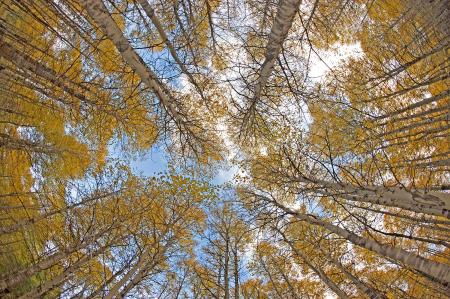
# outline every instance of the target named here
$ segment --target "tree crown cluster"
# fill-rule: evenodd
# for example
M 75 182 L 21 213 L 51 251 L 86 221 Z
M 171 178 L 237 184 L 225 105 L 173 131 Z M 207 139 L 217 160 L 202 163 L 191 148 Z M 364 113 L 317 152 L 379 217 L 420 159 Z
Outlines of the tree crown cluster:
M 373 0 L 167 0 L 1 0 L 0 13 L 0 298 L 296 298 L 446 298 L 450 292 L 450 197 L 449 188 L 450 134 L 450 6 L 447 0 Z M 167 170 L 153 176 L 135 173 L 131 163 L 156 149 L 168 158 Z M 216 185 L 213 178 L 226 167 L 236 170 L 232 183 Z M 340 60 L 344 49 L 352 49 Z

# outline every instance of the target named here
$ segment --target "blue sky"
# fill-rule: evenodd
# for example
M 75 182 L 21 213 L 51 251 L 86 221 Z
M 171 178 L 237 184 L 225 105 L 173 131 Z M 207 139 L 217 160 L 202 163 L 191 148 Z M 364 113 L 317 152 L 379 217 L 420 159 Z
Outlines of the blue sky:
M 132 160 L 131 163 L 131 167 L 134 173 L 138 175 L 141 174 L 145 176 L 153 176 L 163 172 L 167 170 L 168 164 L 169 159 L 163 148 L 157 146 L 153 146 L 148 152 L 141 156 Z M 226 165 L 219 168 L 211 181 L 212 184 L 217 185 L 232 181 L 235 174 L 237 173 L 238 167 L 234 165 Z
M 131 167 L 134 173 L 138 174 L 142 174 L 146 176 L 152 176 L 157 174 L 166 170 L 168 165 L 168 160 L 164 151 L 158 147 L 152 147 L 149 151 L 142 156 L 135 159 L 131 161 Z

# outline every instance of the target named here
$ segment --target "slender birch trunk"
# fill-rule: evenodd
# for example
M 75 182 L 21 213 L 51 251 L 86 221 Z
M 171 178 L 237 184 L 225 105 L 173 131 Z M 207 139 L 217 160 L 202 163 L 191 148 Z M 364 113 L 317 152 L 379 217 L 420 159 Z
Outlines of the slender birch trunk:
M 432 96 L 412 104 L 404 108 L 388 113 L 385 114 L 376 118 L 377 119 L 383 119 L 398 115 L 411 110 L 418 108 L 422 106 L 427 105 L 442 99 L 446 99 L 450 94 L 450 90 L 441 93 L 435 96 Z
M 50 155 L 61 154 L 65 150 L 54 146 L 50 144 L 46 144 L 41 142 L 36 142 L 22 139 L 18 138 L 13 138 L 9 135 L 4 133 L 0 133 L 0 148 L 4 148 L 8 150 L 12 150 L 25 151 L 42 154 Z
M 447 114 L 440 115 L 434 118 L 427 118 L 426 120 L 422 121 L 417 121 L 411 124 L 389 131 L 384 132 L 378 135 L 378 137 L 383 137 L 397 133 L 402 133 L 418 127 L 431 125 L 440 122 L 448 121 L 450 118 L 450 113 L 445 113 Z
M 230 295 L 229 290 L 229 238 L 228 233 L 227 233 L 225 241 L 225 250 L 224 255 L 225 253 L 224 264 L 224 290 L 225 292 L 224 297 L 225 299 L 229 299 Z
M 338 296 L 341 298 L 348 299 L 350 298 L 345 292 L 340 289 L 338 285 L 337 285 L 319 268 L 315 266 L 310 262 L 308 257 L 306 256 L 292 244 L 292 242 L 288 240 L 286 236 L 282 231 L 277 228 L 275 229 L 279 232 L 282 237 L 285 243 L 289 245 L 294 254 L 300 258 L 312 271 L 316 273 L 325 285 L 330 289 Z
M 106 229 L 108 230 L 104 230 L 99 233 L 84 239 L 81 243 L 72 247 L 58 252 L 25 269 L 20 270 L 9 274 L 3 275 L 0 278 L 0 291 L 13 287 L 28 278 L 33 276 L 41 271 L 49 268 L 71 255 L 73 253 L 91 244 L 106 232 L 110 230 L 110 228 Z
M 239 299 L 239 291 L 240 293 L 239 286 L 239 262 L 238 253 L 237 244 L 236 242 L 234 247 L 233 254 L 233 261 L 234 279 L 234 297 L 235 299 Z
M 290 209 L 273 200 L 267 199 L 286 213 L 291 215 L 298 219 L 324 228 L 331 232 L 344 238 L 350 242 L 356 245 L 376 253 L 384 257 L 389 258 L 402 263 L 410 267 L 420 271 L 433 278 L 444 285 L 450 284 L 450 266 L 440 263 L 428 260 L 418 255 L 411 253 L 399 248 L 392 246 L 381 244 L 375 241 L 360 236 L 334 225 L 306 214 L 300 213 Z
M 421 167 L 435 167 L 446 166 L 450 165 L 450 158 L 447 159 L 435 161 L 425 162 L 416 164 L 416 166 Z
M 102 0 L 82 0 L 80 1 L 90 16 L 101 29 L 104 34 L 112 41 L 125 61 L 141 79 L 145 84 L 155 92 L 167 113 L 173 118 L 176 123 L 180 124 L 184 123 L 183 119 L 177 110 L 174 104 L 174 100 L 165 86 L 158 80 L 157 76 L 145 63 L 125 37 L 115 21 L 109 13 Z
M 155 263 L 151 264 L 153 265 L 147 266 L 147 265 L 139 269 L 138 273 L 134 276 L 132 280 L 130 281 L 125 285 L 120 293 L 120 298 L 125 298 L 126 294 L 132 290 L 144 277 L 148 274 L 149 270 L 153 269 L 155 265 L 154 266 Z
M 119 120 L 122 118 L 113 111 L 106 109 L 88 98 L 81 92 L 79 90 L 92 93 L 92 91 L 87 87 L 80 84 L 76 84 L 62 74 L 59 74 L 39 62 L 15 49 L 15 48 L 0 38 L 0 57 L 4 57 L 18 68 L 24 71 L 30 72 L 44 79 L 58 87 L 68 94 L 76 98 L 82 102 Z M 38 90 L 42 93 L 66 105 L 72 105 L 74 104 L 58 97 L 54 97 L 36 86 L 29 87 Z M 39 80 L 29 77 L 34 81 Z
M 329 255 L 327 253 L 327 259 L 348 277 L 357 288 L 360 292 L 366 294 L 369 298 L 374 299 L 387 299 L 387 296 L 379 291 L 369 286 L 365 283 L 355 276 L 348 270 L 338 261 L 337 261 Z
M 96 298 L 105 288 L 110 283 L 119 276 L 123 274 L 127 268 L 126 266 L 125 266 L 115 273 L 99 287 L 92 293 L 86 298 L 89 299 Z M 103 296 L 100 297 L 103 298 Z
M 260 254 L 258 254 L 259 258 L 259 262 L 261 266 L 262 266 L 264 270 L 268 275 L 270 282 L 271 282 L 274 289 L 279 298 L 284 298 L 278 289 L 274 280 L 273 279 L 272 274 L 268 268 L 267 267 Z
M 268 79 L 272 73 L 275 62 L 281 50 L 283 44 L 293 23 L 296 14 L 302 1 L 300 0 L 280 0 L 277 7 L 277 12 L 271 30 L 266 48 L 265 58 L 259 72 L 259 79 L 255 87 L 255 90 L 253 102 L 257 102 L 259 99 Z
M 432 140 L 436 138 L 443 137 L 448 137 L 449 134 L 444 132 L 449 129 L 450 129 L 450 125 L 445 125 L 437 128 L 427 129 L 416 132 L 410 132 L 409 134 L 401 136 L 394 137 L 387 139 L 383 140 L 386 142 L 391 142 L 396 141 L 400 139 L 411 138 L 411 141 L 418 141 L 424 139 L 430 139 Z M 442 133 L 441 135 L 435 135 L 435 134 L 443 132 Z M 391 143 L 389 145 L 391 146 L 396 145 Z M 411 137 L 415 137 L 415 139 L 413 138 Z
M 149 271 L 155 268 L 163 257 L 167 250 L 168 246 L 170 246 L 171 245 L 167 244 L 161 249 L 163 250 L 159 250 L 152 256 L 151 260 L 147 262 L 144 266 L 140 268 L 138 272 L 133 278 L 122 290 L 120 294 L 120 298 L 124 298 L 128 292 L 132 290 L 146 275 L 148 275 Z
M 192 85 L 196 88 L 197 92 L 199 93 L 203 100 L 207 100 L 204 96 L 203 92 L 192 75 L 188 70 L 184 64 L 179 57 L 173 44 L 172 44 L 164 30 L 163 26 L 161 23 L 154 10 L 148 2 L 147 0 L 138 0 L 139 3 L 144 10 L 146 14 L 151 20 L 153 24 L 156 28 L 160 36 L 164 43 L 167 47 L 172 57 L 178 65 L 183 73 L 187 76 Z
M 426 192 L 421 190 L 413 190 L 409 191 L 403 188 L 393 187 L 371 186 L 356 186 L 344 183 L 338 183 L 322 180 L 318 180 L 302 176 L 295 179 L 304 183 L 310 183 L 317 184 L 319 188 L 325 189 L 324 191 L 316 190 L 316 192 L 326 195 L 331 195 L 340 196 L 350 200 L 365 202 L 393 207 L 396 207 L 411 211 L 450 218 L 450 194 L 436 191 L 430 191 Z
M 221 290 L 220 285 L 221 287 L 222 268 L 222 256 L 220 255 L 220 251 L 219 249 L 219 254 L 218 261 L 219 265 L 217 281 L 217 292 L 218 292 L 217 296 L 214 297 L 218 298 L 221 298 Z
M 51 280 L 47 281 L 42 285 L 19 297 L 18 299 L 33 299 L 42 298 L 45 294 L 53 289 L 58 286 L 66 280 L 69 279 L 70 275 L 92 259 L 105 252 L 109 248 L 111 244 L 106 244 L 108 245 L 103 246 L 99 249 L 93 253 L 89 253 L 85 255 L 80 259 L 72 265 L 66 269 L 60 274 L 52 278 Z
M 108 197 L 114 195 L 118 194 L 119 192 L 124 190 L 118 190 L 120 191 L 109 192 L 102 195 L 97 196 L 86 199 L 72 205 L 66 206 L 64 208 L 58 209 L 41 214 L 29 219 L 19 221 L 13 225 L 5 227 L 0 227 L 0 234 L 7 233 L 13 233 L 24 228 L 28 226 L 36 223 L 42 220 L 57 214 L 60 214 L 78 207 L 90 202 Z
M 18 51 L 12 46 L 8 43 L 0 39 L 0 56 L 4 58 L 9 61 L 17 67 L 25 71 L 28 71 L 44 79 L 57 86 L 69 94 L 88 104 L 92 104 L 92 101 L 88 100 L 82 93 L 78 92 L 67 84 L 71 82 L 71 81 L 63 75 L 57 74 L 56 72 L 28 56 Z M 75 85 L 79 88 L 89 90 L 81 85 Z
M 150 254 L 151 247 L 147 246 L 144 251 L 139 258 L 137 262 L 120 280 L 112 287 L 108 293 L 104 298 L 106 299 L 110 299 L 114 298 L 115 295 L 119 293 L 119 291 L 126 283 L 128 281 L 134 276 L 137 271 L 145 265 L 146 261 L 146 259 Z
M 286 274 L 281 268 L 279 271 L 281 275 L 288 286 L 290 292 L 294 299 L 302 299 L 300 298 L 299 298 L 296 291 L 291 282 L 289 278 Z

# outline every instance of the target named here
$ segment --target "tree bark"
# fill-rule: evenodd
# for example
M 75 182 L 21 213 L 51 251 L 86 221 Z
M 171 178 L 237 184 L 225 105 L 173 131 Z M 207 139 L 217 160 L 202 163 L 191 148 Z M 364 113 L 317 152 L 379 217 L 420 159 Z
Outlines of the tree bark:
M 303 176 L 295 176 L 296 180 L 300 182 L 317 184 L 319 188 L 324 189 L 323 191 L 319 190 L 314 190 L 324 195 L 330 195 L 339 196 L 351 200 L 376 204 L 400 208 L 418 213 L 422 213 L 450 218 L 450 194 L 442 192 L 434 191 L 413 190 L 409 191 L 403 188 L 394 187 L 372 186 L 355 186 L 351 184 L 343 183 L 338 183 L 310 178 Z
M 279 203 L 273 200 L 267 199 L 286 213 L 291 215 L 298 219 L 324 228 L 333 233 L 342 237 L 352 243 L 356 245 L 376 253 L 382 256 L 402 263 L 410 267 L 420 271 L 428 275 L 445 286 L 450 285 L 450 266 L 440 263 L 428 260 L 418 255 L 411 253 L 399 248 L 392 246 L 381 244 L 375 241 L 357 235 L 342 228 L 306 214 L 300 213 L 290 209 Z
M 182 72 L 186 75 L 191 83 L 196 89 L 198 93 L 199 93 L 203 100 L 206 100 L 204 96 L 203 92 L 192 75 L 188 70 L 184 64 L 179 57 L 173 44 L 172 44 L 164 30 L 163 26 L 161 23 L 154 10 L 148 2 L 147 0 L 138 0 L 139 4 L 141 5 L 144 10 L 146 14 L 151 20 L 153 24 L 156 28 L 160 36 L 167 47 L 173 58 L 180 68 Z
M 108 229 L 87 238 L 86 238 L 80 243 L 72 247 L 58 252 L 25 269 L 20 270 L 13 273 L 8 274 L 0 276 L 0 291 L 13 287 L 28 278 L 31 277 L 41 271 L 49 268 L 78 250 L 82 249 L 91 244 L 95 241 L 106 232 L 112 228 L 108 228 Z
M 254 102 L 258 101 L 270 75 L 271 75 L 275 62 L 281 50 L 283 43 L 287 36 L 289 31 L 292 26 L 295 16 L 301 3 L 301 0 L 280 0 L 277 7 L 277 12 L 271 30 L 266 48 L 265 59 L 259 71 L 259 79 L 255 87 Z
M 106 299 L 110 299 L 114 298 L 115 295 L 118 294 L 120 289 L 126 284 L 126 282 L 130 280 L 136 272 L 144 266 L 147 261 L 146 259 L 150 254 L 151 247 L 147 246 L 144 251 L 140 256 L 137 262 L 120 280 L 112 287 L 108 293 L 104 298 Z
M 225 240 L 224 265 L 224 293 L 225 291 L 224 297 L 225 299 L 229 299 L 230 295 L 229 290 L 229 237 L 227 233 Z
M 86 298 L 89 299 L 95 298 L 103 291 L 106 286 L 123 273 L 124 273 L 127 267 L 125 266 L 115 273 L 99 287 Z M 102 298 L 103 298 L 103 296 L 99 296 Z
M 234 282 L 234 295 L 235 299 L 239 299 L 239 262 L 237 245 L 236 242 L 234 247 L 233 254 L 233 258 Z
M 39 62 L 24 54 L 18 51 L 12 46 L 8 43 L 0 39 L 0 56 L 4 58 L 9 61 L 17 67 L 25 71 L 29 71 L 38 76 L 57 86 L 69 94 L 77 98 L 81 101 L 88 104 L 93 105 L 92 101 L 86 98 L 82 93 L 78 92 L 73 88 L 69 86 L 70 80 L 63 75 L 57 73 Z M 87 88 L 80 85 L 76 86 L 83 89 L 88 90 Z
M 124 60 L 142 80 L 145 84 L 155 92 L 167 113 L 173 118 L 176 123 L 183 124 L 184 122 L 182 118 L 174 104 L 174 100 L 170 95 L 167 89 L 158 79 L 155 73 L 147 66 L 143 60 L 132 47 L 128 40 L 124 36 L 122 32 L 112 17 L 109 13 L 102 0 L 82 0 L 80 1 L 90 16 L 106 35 L 114 44 Z
M 47 281 L 42 285 L 19 297 L 18 299 L 33 299 L 42 298 L 46 293 L 59 285 L 69 278 L 70 275 L 92 259 L 105 252 L 107 248 L 109 248 L 111 244 L 107 244 L 94 252 L 95 253 L 90 253 L 85 255 L 80 259 L 72 265 L 66 269 L 60 274 L 52 278 L 51 280 Z
M 357 288 L 362 293 L 366 294 L 369 298 L 374 299 L 387 299 L 387 296 L 379 291 L 367 285 L 362 281 L 355 276 L 348 270 L 338 261 L 334 259 L 329 255 L 327 255 L 327 259 L 348 277 Z
M 287 243 L 296 256 L 298 256 L 312 271 L 316 273 L 325 285 L 330 289 L 338 296 L 345 299 L 349 299 L 349 296 L 336 285 L 321 269 L 315 266 L 309 261 L 310 259 L 306 256 L 292 244 L 292 242 L 288 240 L 286 236 L 282 231 L 277 228 L 275 229 L 279 232 L 282 237 L 285 243 Z
M 424 126 L 428 126 L 441 122 L 448 121 L 450 118 L 450 113 L 444 113 L 446 114 L 439 115 L 434 118 L 430 117 L 422 121 L 416 121 L 408 125 L 403 126 L 392 130 L 384 132 L 378 135 L 377 137 L 384 137 L 389 135 L 403 133 L 416 128 Z
M 115 195 L 124 190 L 119 190 L 117 191 L 109 192 L 101 195 L 88 198 L 80 201 L 80 202 L 67 206 L 63 208 L 50 211 L 36 216 L 32 218 L 19 221 L 13 225 L 5 227 L 0 227 L 0 234 L 7 233 L 13 233 L 26 227 L 32 224 L 34 224 L 42 220 L 57 214 L 60 214 L 78 207 L 90 202 L 108 197 L 114 195 Z
M 0 57 L 3 57 L 21 70 L 32 73 L 58 87 L 65 92 L 82 102 L 113 117 L 119 121 L 121 121 L 121 117 L 116 113 L 110 109 L 106 109 L 100 105 L 86 97 L 80 90 L 94 94 L 89 88 L 80 84 L 75 84 L 63 74 L 58 74 L 53 70 L 44 65 L 23 53 L 20 52 L 11 45 L 0 38 Z M 52 96 L 51 94 L 36 86 L 30 86 L 29 88 L 34 89 L 66 105 L 73 105 L 73 103 L 61 98 Z M 24 79 L 30 79 L 34 81 L 39 81 L 31 76 Z

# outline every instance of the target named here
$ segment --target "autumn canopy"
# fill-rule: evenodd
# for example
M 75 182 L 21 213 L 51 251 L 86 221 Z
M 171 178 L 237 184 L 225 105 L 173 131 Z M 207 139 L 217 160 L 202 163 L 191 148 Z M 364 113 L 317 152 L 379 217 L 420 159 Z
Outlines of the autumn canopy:
M 223 298 L 228 299 L 305 298 L 448 298 L 450 283 L 450 2 L 443 0 L 0 0 L 0 298 Z M 148 158 L 156 153 L 157 161 Z

